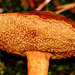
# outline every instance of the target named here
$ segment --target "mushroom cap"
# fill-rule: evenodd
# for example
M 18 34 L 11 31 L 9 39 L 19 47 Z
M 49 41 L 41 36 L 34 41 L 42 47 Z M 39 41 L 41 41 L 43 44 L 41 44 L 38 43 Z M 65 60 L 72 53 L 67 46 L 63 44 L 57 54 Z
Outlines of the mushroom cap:
M 16 54 L 23 56 L 25 56 L 25 52 L 34 51 L 40 51 L 47 52 L 51 53 L 51 58 L 54 59 L 59 59 L 68 57 L 72 57 L 75 56 L 75 22 L 72 20 L 68 18 L 61 15 L 55 14 L 54 12 L 48 11 L 31 11 L 31 12 L 15 13 L 10 13 L 0 14 L 0 49 L 4 51 L 8 51 L 6 52 Z

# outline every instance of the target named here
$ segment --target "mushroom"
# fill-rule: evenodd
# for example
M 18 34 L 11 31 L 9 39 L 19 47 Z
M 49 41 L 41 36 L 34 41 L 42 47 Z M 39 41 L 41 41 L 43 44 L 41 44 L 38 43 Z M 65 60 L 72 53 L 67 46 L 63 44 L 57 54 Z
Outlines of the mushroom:
M 31 12 L 15 13 L 10 13 L 0 14 L 0 49 L 9 53 L 17 54 L 21 56 L 26 56 L 27 58 L 28 74 L 29 75 L 46 75 L 48 74 L 49 60 L 50 59 L 60 59 L 70 57 L 74 57 L 75 55 L 75 22 L 72 20 L 63 16 L 50 11 L 29 11 Z

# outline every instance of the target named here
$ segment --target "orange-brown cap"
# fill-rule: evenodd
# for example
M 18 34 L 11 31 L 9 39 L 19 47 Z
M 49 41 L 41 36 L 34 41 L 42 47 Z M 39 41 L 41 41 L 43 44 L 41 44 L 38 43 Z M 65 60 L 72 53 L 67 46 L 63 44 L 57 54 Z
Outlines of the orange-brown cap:
M 22 56 L 25 56 L 25 52 L 28 51 L 43 51 L 50 52 L 52 54 L 52 58 L 54 59 L 59 58 L 57 59 L 64 58 L 74 56 L 75 56 L 75 22 L 72 20 L 61 15 L 55 14 L 54 12 L 48 11 L 30 11 L 32 12 L 16 13 L 12 13 L 0 14 L 0 49 L 6 51 L 10 53 L 18 54 Z

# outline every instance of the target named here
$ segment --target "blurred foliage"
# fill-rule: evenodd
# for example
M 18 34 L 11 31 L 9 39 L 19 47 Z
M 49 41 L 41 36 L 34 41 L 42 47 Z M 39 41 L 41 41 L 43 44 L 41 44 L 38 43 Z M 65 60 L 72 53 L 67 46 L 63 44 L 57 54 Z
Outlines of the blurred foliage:
M 62 4 L 66 4 L 74 2 L 75 0 L 60 0 Z
M 6 52 L 1 52 L 0 55 L 0 75 L 27 75 L 27 62 L 26 58 L 23 58 L 15 55 L 4 53 Z M 50 61 L 50 65 L 48 75 L 75 75 L 75 58 L 66 58 L 68 59 L 56 60 L 52 60 Z M 4 11 L 2 12 L 5 13 L 17 12 L 26 11 L 30 11 L 35 9 L 34 7 L 34 9 L 30 7 L 29 1 L 27 0 L 26 0 L 27 2 L 28 3 L 24 5 L 21 1 L 22 0 L 0 0 L 0 8 L 3 8 Z M 55 7 L 61 4 L 66 4 L 74 2 L 75 0 L 54 0 L 56 3 L 56 5 L 55 5 L 51 2 L 47 4 L 45 8 L 42 10 L 49 10 L 55 12 L 56 11 Z M 62 13 L 61 14 L 70 18 L 74 20 L 75 22 L 75 14 L 70 13 L 72 12 L 66 11 Z M 41 0 L 36 0 L 39 2 L 41 2 Z
M 23 11 L 27 11 L 28 7 L 27 5 L 25 6 L 22 4 L 20 0 L 15 0 L 17 1 L 13 0 L 2 0 L 4 1 L 0 2 L 1 7 L 4 9 L 4 12 L 10 12 L 8 13 L 13 12 L 18 12 Z

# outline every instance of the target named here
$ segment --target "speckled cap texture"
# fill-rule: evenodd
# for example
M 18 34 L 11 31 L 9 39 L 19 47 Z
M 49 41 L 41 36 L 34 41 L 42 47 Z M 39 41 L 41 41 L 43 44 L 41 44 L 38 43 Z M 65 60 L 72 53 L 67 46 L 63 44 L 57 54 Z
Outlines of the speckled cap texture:
M 50 11 L 29 11 L 31 12 L 15 13 L 10 13 L 0 14 L 0 49 L 9 53 L 17 54 L 23 56 L 25 56 L 25 52 L 32 51 L 39 51 L 48 52 L 52 54 L 52 59 L 59 59 L 68 57 L 72 57 L 75 56 L 75 22 L 72 20 L 68 18 Z

